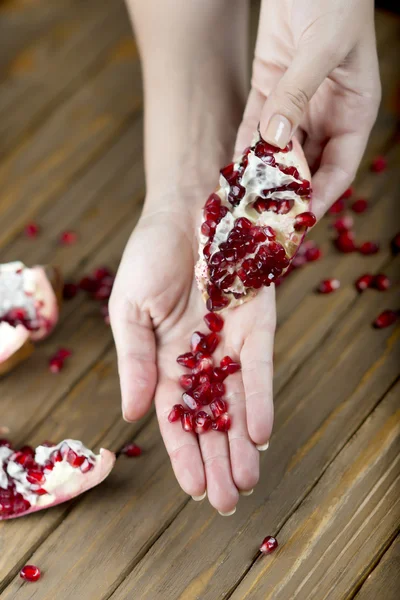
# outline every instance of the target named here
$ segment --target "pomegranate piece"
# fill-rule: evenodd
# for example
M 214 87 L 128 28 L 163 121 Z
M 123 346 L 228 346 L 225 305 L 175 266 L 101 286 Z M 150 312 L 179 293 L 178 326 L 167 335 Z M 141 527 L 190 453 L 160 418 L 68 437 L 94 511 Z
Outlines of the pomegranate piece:
M 352 229 L 353 227 L 354 222 L 353 218 L 349 215 L 347 215 L 339 218 L 333 223 L 333 227 L 335 228 L 338 233 L 343 233 Z
M 270 554 L 275 551 L 278 546 L 278 542 L 276 538 L 272 536 L 269 536 L 265 537 L 259 549 L 261 553 L 266 554 L 264 555 Z
M 63 291 L 63 297 L 65 300 L 69 300 L 74 298 L 77 294 L 79 290 L 78 285 L 75 285 L 77 284 L 70 282 L 68 282 L 64 284 Z
M 26 581 L 33 582 L 35 582 L 39 580 L 41 576 L 41 572 L 39 568 L 33 565 L 26 565 L 21 569 L 20 573 L 20 577 Z
M 217 333 L 221 331 L 223 327 L 224 323 L 224 322 L 223 318 L 219 315 L 214 313 L 207 313 L 204 318 L 204 320 L 207 326 L 210 330 L 211 331 Z
M 380 313 L 373 323 L 373 326 L 378 329 L 385 328 L 395 323 L 399 315 L 399 311 L 396 311 L 387 309 Z
M 130 444 L 127 444 L 122 448 L 121 453 L 129 457 L 137 457 L 141 455 L 142 453 L 142 449 L 137 444 L 133 443 L 128 443 Z
M 329 279 L 321 281 L 317 289 L 319 293 L 325 294 L 329 294 L 335 291 L 340 287 L 340 283 L 338 279 Z
M 204 411 L 199 411 L 196 415 L 194 419 L 194 430 L 197 434 L 201 434 L 204 433 L 210 429 L 212 424 L 212 420 L 210 416 Z
M 22 447 L 19 451 L 15 451 L 12 447 L 0 446 L 0 520 L 18 517 L 50 507 L 70 499 L 98 484 L 107 476 L 112 469 L 115 461 L 115 455 L 107 450 L 101 449 L 99 455 L 95 455 L 80 442 L 68 439 L 56 445 L 40 445 L 34 450 L 29 446 Z
M 311 212 L 308 211 L 297 215 L 295 218 L 294 223 L 294 228 L 297 232 L 298 231 L 303 229 L 312 227 L 316 223 L 316 219 L 315 215 Z
M 358 249 L 361 254 L 365 255 L 369 255 L 376 254 L 379 250 L 379 244 L 371 241 L 368 241 L 361 244 Z
M 168 420 L 172 423 L 177 421 L 180 420 L 183 415 L 185 411 L 184 407 L 180 404 L 175 404 L 172 408 L 168 416 Z
M 78 238 L 78 236 L 76 232 L 72 230 L 69 230 L 65 231 L 60 234 L 59 243 L 64 246 L 69 246 L 73 245 L 77 242 Z
M 181 424 L 184 431 L 191 432 L 194 430 L 194 418 L 193 413 L 189 412 L 190 411 L 185 411 L 181 417 Z
M 197 360 L 195 356 L 192 352 L 189 352 L 178 356 L 176 360 L 180 365 L 191 369 L 195 367 L 197 362 Z
M 377 156 L 377 157 L 373 159 L 371 166 L 371 170 L 376 173 L 383 172 L 387 167 L 387 161 L 385 157 L 381 156 Z
M 373 282 L 374 280 L 374 276 L 370 274 L 364 274 L 357 279 L 355 283 L 355 286 L 358 291 L 361 292 L 368 288 L 372 287 Z
M 25 226 L 24 231 L 25 235 L 30 238 L 37 238 L 40 232 L 40 228 L 38 224 L 34 222 L 30 222 Z
M 391 283 L 390 279 L 385 274 L 381 273 L 382 274 L 377 274 L 373 279 L 373 287 L 380 291 L 385 291 L 390 288 Z
M 393 255 L 398 255 L 400 252 L 400 232 L 398 233 L 397 233 L 391 241 L 391 244 L 390 244 Z
M 223 413 L 223 414 L 219 416 L 214 420 L 212 422 L 212 429 L 216 431 L 225 432 L 229 430 L 231 425 L 231 421 L 230 417 L 227 413 Z
M 355 213 L 360 214 L 366 211 L 368 207 L 368 203 L 367 200 L 363 199 L 358 199 L 352 204 L 351 208 Z
M 336 248 L 341 252 L 345 253 L 349 253 L 355 251 L 356 247 L 354 239 L 354 235 L 351 231 L 347 231 L 339 234 L 335 241 Z

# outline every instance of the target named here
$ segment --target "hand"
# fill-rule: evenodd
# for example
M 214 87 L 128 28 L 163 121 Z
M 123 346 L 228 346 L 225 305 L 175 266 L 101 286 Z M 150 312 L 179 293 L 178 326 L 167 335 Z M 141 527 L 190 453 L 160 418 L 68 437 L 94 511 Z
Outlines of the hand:
M 283 0 L 277 1 L 263 0 L 253 68 L 252 86 L 236 146 L 239 153 L 248 145 L 258 121 L 263 138 L 280 147 L 285 147 L 295 130 L 302 144 L 313 174 L 313 211 L 319 219 L 350 184 L 354 178 L 376 116 L 381 94 L 374 28 L 374 0 Z
M 167 417 L 174 403 L 180 403 L 182 391 L 177 380 L 184 371 L 176 362 L 176 356 L 189 350 L 190 336 L 196 330 L 207 331 L 203 318 L 206 309 L 194 281 L 193 272 L 197 254 L 195 218 L 171 211 L 145 211 L 126 248 L 118 273 L 110 303 L 110 316 L 117 349 L 124 418 L 130 422 L 141 418 L 149 409 L 154 395 L 160 429 L 177 478 L 184 491 L 196 498 L 202 496 L 206 489 L 210 503 L 223 514 L 233 511 L 238 501 L 238 490 L 250 491 L 259 479 L 259 453 L 255 444 L 263 446 L 268 442 L 272 427 L 273 415 L 272 392 L 272 356 L 275 321 L 275 300 L 273 287 L 265 289 L 249 303 L 224 313 L 225 323 L 221 342 L 214 356 L 217 361 L 227 354 L 242 363 L 242 370 L 226 379 L 227 397 L 232 424 L 228 434 L 210 431 L 199 436 L 183 431 L 179 423 L 169 423 Z M 171 205 L 166 201 L 157 205 Z

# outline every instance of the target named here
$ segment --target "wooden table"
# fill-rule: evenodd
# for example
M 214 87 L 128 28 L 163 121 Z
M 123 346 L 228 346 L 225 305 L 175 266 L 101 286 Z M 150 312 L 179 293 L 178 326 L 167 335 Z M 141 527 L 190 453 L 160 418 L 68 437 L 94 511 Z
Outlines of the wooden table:
M 140 459 L 118 458 L 115 470 L 104 484 L 72 502 L 28 518 L 0 523 L 0 598 L 6 600 L 225 600 L 328 600 L 393 600 L 399 592 L 400 539 L 398 535 L 399 515 L 399 328 L 375 330 L 369 324 L 383 308 L 399 308 L 396 287 L 384 293 L 369 291 L 359 296 L 352 283 L 362 272 L 385 272 L 395 279 L 398 266 L 389 249 L 389 241 L 398 228 L 400 159 L 398 139 L 400 20 L 388 13 L 377 13 L 377 31 L 384 95 L 381 110 L 356 182 L 356 196 L 369 198 L 369 212 L 355 218 L 358 239 L 379 239 L 382 251 L 371 257 L 337 254 L 331 242 L 330 218 L 325 218 L 312 234 L 324 251 L 324 259 L 296 271 L 278 291 L 279 320 L 275 356 L 275 427 L 269 451 L 262 455 L 262 480 L 252 496 L 241 499 L 235 516 L 222 519 L 206 502 L 195 503 L 178 488 L 153 415 L 133 426 L 121 421 L 118 380 L 112 336 L 98 313 L 98 305 L 80 295 L 65 305 L 57 332 L 23 365 L 0 383 L 1 422 L 9 427 L 15 444 L 37 444 L 46 439 L 79 438 L 90 446 L 117 449 L 132 438 L 145 449 Z M 21 259 L 31 263 L 59 263 L 67 279 L 75 280 L 101 263 L 117 266 L 126 240 L 138 217 L 144 193 L 142 154 L 142 100 L 138 56 L 122 0 L 10 0 L 0 2 L 0 262 Z M 57 377 L 47 372 L 48 357 L 61 345 L 75 350 L 67 366 Z M 17 572 L 27 562 L 39 565 L 45 575 L 38 584 L 23 583 Z M 314 293 L 317 282 L 330 275 L 340 278 L 343 287 L 325 298 Z M 271 557 L 260 557 L 256 548 L 266 534 L 278 535 L 280 547 Z M 80 242 L 68 248 L 56 244 L 61 230 L 76 229 Z M 31 218 L 42 226 L 40 241 L 27 239 L 20 231 Z M 370 158 L 384 153 L 390 168 L 379 175 L 369 172 Z

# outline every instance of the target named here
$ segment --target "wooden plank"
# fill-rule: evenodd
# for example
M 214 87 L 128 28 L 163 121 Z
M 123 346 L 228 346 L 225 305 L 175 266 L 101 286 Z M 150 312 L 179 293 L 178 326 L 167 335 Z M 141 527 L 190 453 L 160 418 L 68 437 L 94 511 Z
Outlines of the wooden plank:
M 272 557 L 258 558 L 249 572 L 231 596 L 232 600 L 285 600 L 289 598 L 301 600 L 340 600 L 351 596 L 363 575 L 377 560 L 398 527 L 400 516 L 400 502 L 398 491 L 400 480 L 400 414 L 398 403 L 400 388 L 399 383 L 380 404 L 353 438 L 339 454 L 305 501 L 279 532 L 281 547 Z
M 398 536 L 387 550 L 379 563 L 366 580 L 358 593 L 355 597 L 356 600 L 376 600 L 382 596 L 387 600 L 397 600 L 399 595 L 400 585 L 400 536 Z

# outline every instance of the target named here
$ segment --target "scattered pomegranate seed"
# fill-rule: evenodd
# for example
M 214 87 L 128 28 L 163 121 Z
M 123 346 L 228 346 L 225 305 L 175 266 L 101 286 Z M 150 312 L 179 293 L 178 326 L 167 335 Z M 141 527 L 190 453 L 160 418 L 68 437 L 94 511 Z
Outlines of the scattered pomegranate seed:
M 275 551 L 278 546 L 278 542 L 276 538 L 272 536 L 267 536 L 263 541 L 259 549 L 261 553 L 266 554 L 264 555 L 270 554 Z
M 38 224 L 34 222 L 29 222 L 25 227 L 24 231 L 26 236 L 30 238 L 36 238 L 40 232 L 40 228 Z
M 386 170 L 387 166 L 387 162 L 386 158 L 382 156 L 378 156 L 372 161 L 371 168 L 372 171 L 378 173 L 383 171 Z
M 94 299 L 102 301 L 105 300 L 109 300 L 110 296 L 111 296 L 112 288 L 108 286 L 102 285 L 98 288 L 94 294 Z
M 137 457 L 141 455 L 142 454 L 142 450 L 137 444 L 133 443 L 129 443 L 122 448 L 121 453 L 129 457 Z
M 319 260 L 322 256 L 322 252 L 320 248 L 316 246 L 315 247 L 311 247 L 306 249 L 305 254 L 305 258 L 307 262 L 313 262 Z
M 306 212 L 299 214 L 295 217 L 294 224 L 294 228 L 296 231 L 299 230 L 312 227 L 316 223 L 316 219 L 315 215 L 311 212 Z
M 380 291 L 385 291 L 390 288 L 391 282 L 387 275 L 380 273 L 382 274 L 377 274 L 374 278 L 373 283 L 373 287 Z
M 350 198 L 353 194 L 353 189 L 354 188 L 350 187 L 342 194 L 341 199 L 346 199 Z
M 372 325 L 376 328 L 385 328 L 395 323 L 398 318 L 399 311 L 388 310 L 384 310 L 375 320 Z
M 172 409 L 168 416 L 168 421 L 172 423 L 177 421 L 180 420 L 183 415 L 185 409 L 184 408 L 181 404 L 177 404 L 172 407 Z
M 355 286 L 358 291 L 361 292 L 368 288 L 372 286 L 374 280 L 374 276 L 370 274 L 364 274 L 357 279 L 355 283 Z
M 224 323 L 224 321 L 222 317 L 215 313 L 208 313 L 204 316 L 204 320 L 207 326 L 212 332 L 216 332 L 217 333 L 221 331 L 223 327 Z
M 337 231 L 339 233 L 343 233 L 352 229 L 354 223 L 353 219 L 350 215 L 346 215 L 337 219 L 333 224 L 333 226 Z
M 355 213 L 360 214 L 366 211 L 368 207 L 368 203 L 367 200 L 363 199 L 358 199 L 352 204 L 351 208 Z
M 345 209 L 345 205 L 343 200 L 344 199 L 340 198 L 332 204 L 332 205 L 328 210 L 328 214 L 336 214 L 340 213 Z
M 335 291 L 340 287 L 340 283 L 338 279 L 329 279 L 321 281 L 318 287 L 318 292 L 323 294 L 327 294 L 331 293 Z
M 374 242 L 368 241 L 361 244 L 358 249 L 361 254 L 365 255 L 369 255 L 376 254 L 379 250 L 379 244 Z
M 77 294 L 79 289 L 77 285 L 76 284 L 71 282 L 68 282 L 64 284 L 63 291 L 63 297 L 66 301 L 67 300 L 74 298 Z
M 108 267 L 102 266 L 104 267 L 99 267 L 93 271 L 93 278 L 98 281 L 102 281 L 103 280 L 107 277 L 113 277 L 113 274 Z
M 347 231 L 339 234 L 335 241 L 336 248 L 341 252 L 346 253 L 352 252 L 356 250 L 356 246 L 354 240 L 354 235 L 351 231 Z
M 400 232 L 398 233 L 397 233 L 391 241 L 391 248 L 393 255 L 396 255 L 400 253 Z
M 79 284 L 79 288 L 89 293 L 94 293 L 99 288 L 100 282 L 88 276 L 85 276 L 80 280 Z
M 78 236 L 76 232 L 71 230 L 67 231 L 65 231 L 61 233 L 59 240 L 60 244 L 65 246 L 69 246 L 74 244 L 78 241 Z
M 58 349 L 54 357 L 60 358 L 60 359 L 64 360 L 72 355 L 72 351 L 71 350 L 64 347 L 62 347 Z
M 60 358 L 56 357 L 54 357 L 49 360 L 49 369 L 52 373 L 56 374 L 60 372 L 62 369 L 64 365 L 64 360 Z
M 39 568 L 33 565 L 26 565 L 21 569 L 20 573 L 20 577 L 25 580 L 30 582 L 34 582 L 38 581 L 41 576 L 41 572 Z

